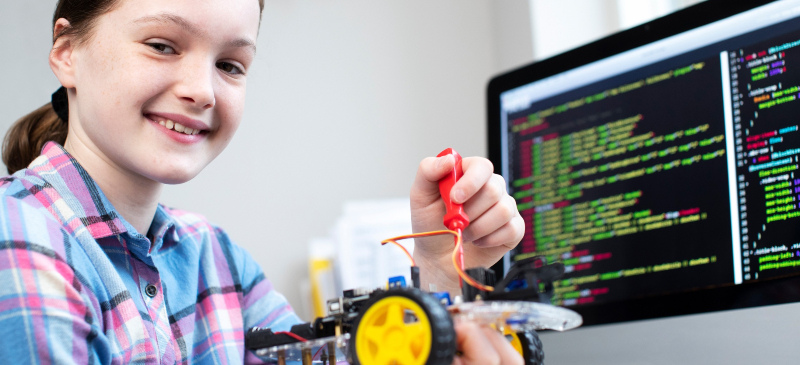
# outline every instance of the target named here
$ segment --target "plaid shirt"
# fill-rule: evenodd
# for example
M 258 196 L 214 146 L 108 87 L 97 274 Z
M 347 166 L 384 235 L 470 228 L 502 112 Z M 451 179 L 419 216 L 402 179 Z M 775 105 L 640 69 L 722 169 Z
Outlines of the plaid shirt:
M 275 291 L 251 256 L 230 241 L 225 232 L 209 223 L 201 216 L 159 206 L 147 237 L 139 233 L 117 213 L 89 174 L 58 144 L 50 142 L 28 168 L 0 180 L 0 339 L 0 362 L 12 361 L 19 364 L 226 364 L 257 362 L 255 357 L 244 349 L 244 331 L 251 326 L 268 326 L 282 331 L 300 322 L 283 296 Z

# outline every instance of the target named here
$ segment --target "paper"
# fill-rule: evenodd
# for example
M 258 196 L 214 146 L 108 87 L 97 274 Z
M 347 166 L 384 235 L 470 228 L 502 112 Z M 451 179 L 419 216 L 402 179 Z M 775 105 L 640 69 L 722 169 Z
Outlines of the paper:
M 344 290 L 362 287 L 372 289 L 385 286 L 389 277 L 405 275 L 406 282 L 410 284 L 410 262 L 401 249 L 393 245 L 382 246 L 380 242 L 387 238 L 412 233 L 410 214 L 410 203 L 408 198 L 396 199 L 361 201 L 347 202 L 344 207 L 344 213 L 337 223 L 333 233 L 333 240 L 336 246 L 336 265 L 338 269 L 340 288 Z M 399 241 L 409 252 L 413 253 L 413 239 Z

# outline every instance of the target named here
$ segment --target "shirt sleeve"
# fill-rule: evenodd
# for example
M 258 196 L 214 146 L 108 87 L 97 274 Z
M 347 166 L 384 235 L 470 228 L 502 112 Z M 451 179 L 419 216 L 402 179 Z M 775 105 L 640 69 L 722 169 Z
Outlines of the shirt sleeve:
M 91 291 L 82 281 L 68 261 L 68 250 L 78 244 L 63 231 L 58 223 L 35 208 L 15 198 L 5 197 L 0 202 L 0 337 L 0 359 L 14 359 L 14 363 L 37 364 L 105 364 L 111 361 L 108 340 L 96 324 Z

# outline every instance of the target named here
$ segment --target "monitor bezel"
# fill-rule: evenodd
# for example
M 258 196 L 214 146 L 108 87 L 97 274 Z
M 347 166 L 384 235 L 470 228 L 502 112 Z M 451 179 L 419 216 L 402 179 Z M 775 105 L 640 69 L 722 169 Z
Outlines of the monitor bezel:
M 500 97 L 501 93 L 632 49 L 706 25 L 779 0 L 709 0 L 615 34 L 547 59 L 529 64 L 494 77 L 490 81 L 487 86 L 488 156 L 494 165 L 495 173 L 502 174 L 501 145 Z M 742 284 L 700 289 L 676 293 L 670 293 L 607 303 L 574 307 L 584 318 L 584 325 L 592 325 L 685 315 L 787 303 L 800 302 L 800 276 L 787 277 Z M 502 260 L 493 269 L 502 270 Z

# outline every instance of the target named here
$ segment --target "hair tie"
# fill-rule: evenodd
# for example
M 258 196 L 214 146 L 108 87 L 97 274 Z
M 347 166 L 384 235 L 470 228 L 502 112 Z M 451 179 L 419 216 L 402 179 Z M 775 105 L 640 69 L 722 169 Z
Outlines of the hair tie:
M 51 101 L 52 107 L 56 114 L 63 122 L 67 123 L 69 114 L 67 89 L 62 86 L 57 91 L 53 93 L 51 97 Z

